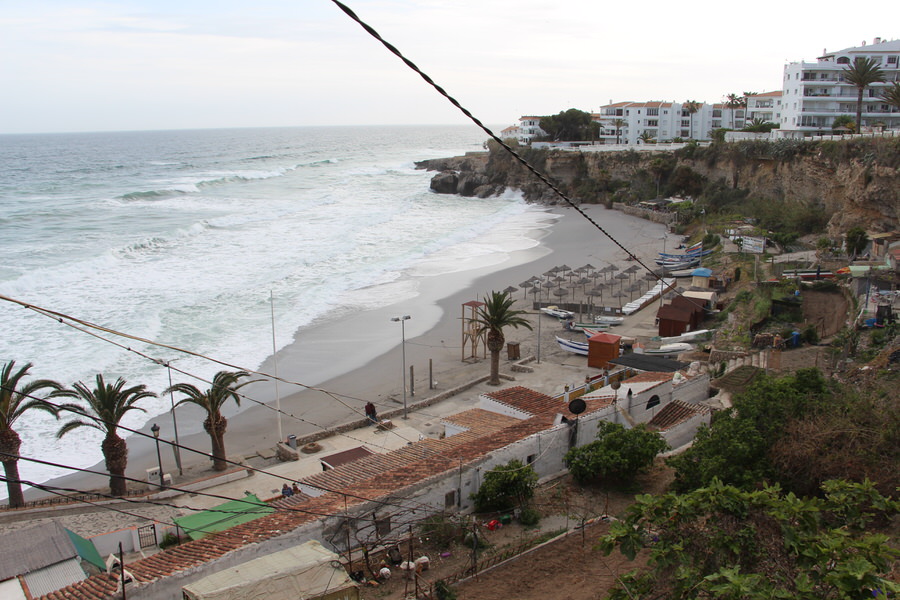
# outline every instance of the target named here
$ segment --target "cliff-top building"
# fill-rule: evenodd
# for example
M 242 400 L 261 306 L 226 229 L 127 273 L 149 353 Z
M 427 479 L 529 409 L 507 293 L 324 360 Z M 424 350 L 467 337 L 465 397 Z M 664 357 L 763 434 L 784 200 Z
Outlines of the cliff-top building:
M 833 122 L 838 116 L 847 115 L 855 119 L 858 89 L 844 79 L 843 71 L 852 65 L 857 57 L 873 59 L 884 73 L 885 82 L 872 84 L 865 89 L 860 132 L 864 132 L 876 127 L 895 128 L 900 126 L 900 113 L 881 98 L 885 88 L 900 79 L 900 40 L 884 41 L 880 38 L 875 38 L 872 44 L 848 48 L 835 52 L 825 52 L 814 62 L 793 62 L 785 65 L 780 126 L 782 131 L 799 131 L 806 135 L 820 133 L 831 133 Z

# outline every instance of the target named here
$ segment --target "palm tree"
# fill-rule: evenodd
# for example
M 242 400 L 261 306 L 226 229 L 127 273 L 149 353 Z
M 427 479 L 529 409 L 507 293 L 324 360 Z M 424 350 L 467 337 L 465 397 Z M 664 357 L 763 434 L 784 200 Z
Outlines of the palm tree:
M 732 124 L 730 128 L 735 129 L 735 110 L 745 105 L 746 99 L 734 93 L 731 93 L 726 96 L 726 101 L 724 106 L 730 110 Z
M 83 427 L 95 428 L 105 434 L 101 447 L 105 460 L 105 464 L 110 476 L 110 493 L 115 496 L 123 496 L 126 492 L 125 472 L 127 464 L 127 443 L 116 433 L 121 421 L 127 413 L 133 410 L 146 411 L 135 404 L 142 399 L 157 395 L 147 390 L 144 384 L 126 388 L 126 381 L 120 377 L 112 384 L 105 383 L 102 374 L 96 374 L 95 389 L 90 389 L 84 382 L 73 383 L 73 390 L 65 389 L 55 392 L 51 396 L 70 397 L 81 401 L 85 404 L 63 404 L 57 409 L 69 411 L 83 418 L 65 423 L 55 435 L 59 439 L 71 431 Z
M 655 139 L 655 136 L 651 132 L 644 130 L 638 138 L 638 139 L 646 144 L 649 143 Z
M 619 144 L 621 128 L 625 126 L 626 122 L 624 119 L 618 118 L 613 121 L 613 125 L 615 126 L 616 130 L 616 144 Z
M 164 394 L 176 392 L 185 396 L 176 406 L 186 403 L 194 404 L 206 411 L 207 416 L 204 422 L 204 428 L 211 440 L 211 452 L 213 460 L 213 469 L 219 471 L 225 470 L 227 466 L 224 437 L 227 426 L 227 420 L 221 413 L 221 409 L 228 399 L 232 398 L 240 406 L 240 396 L 236 391 L 243 386 L 259 380 L 246 381 L 239 384 L 240 379 L 250 375 L 245 371 L 221 371 L 215 374 L 211 386 L 208 390 L 202 391 L 192 384 L 184 383 L 176 384 L 164 390 Z
M 690 125 L 689 138 L 693 139 L 693 115 L 699 111 L 702 106 L 698 101 L 689 100 L 682 105 L 683 110 L 689 114 L 690 120 Z
M 505 292 L 492 291 L 490 296 L 483 297 L 484 305 L 478 307 L 475 321 L 476 327 L 476 335 L 487 333 L 487 347 L 491 354 L 491 369 L 489 385 L 500 385 L 499 368 L 499 358 L 505 342 L 503 329 L 507 327 L 517 328 L 521 326 L 531 330 L 531 324 L 522 316 L 526 311 L 512 309 L 513 299 Z
M 14 373 L 15 361 L 10 361 L 4 365 L 0 374 L 0 460 L 3 464 L 7 485 L 9 507 L 16 508 L 24 506 L 24 498 L 18 470 L 19 451 L 21 446 L 21 439 L 13 428 L 14 422 L 29 410 L 42 410 L 58 417 L 56 407 L 45 400 L 36 396 L 44 390 L 59 390 L 63 387 L 55 381 L 43 379 L 36 380 L 25 383 L 23 379 L 33 365 L 28 362 Z
M 870 58 L 856 57 L 852 66 L 845 68 L 842 72 L 846 81 L 857 88 L 858 93 L 856 115 L 857 133 L 862 132 L 862 110 L 863 96 L 865 88 L 874 83 L 881 82 L 885 80 L 883 72 L 876 61 Z
M 894 108 L 900 110 L 900 83 L 895 81 L 890 86 L 883 90 L 881 97 L 883 100 Z

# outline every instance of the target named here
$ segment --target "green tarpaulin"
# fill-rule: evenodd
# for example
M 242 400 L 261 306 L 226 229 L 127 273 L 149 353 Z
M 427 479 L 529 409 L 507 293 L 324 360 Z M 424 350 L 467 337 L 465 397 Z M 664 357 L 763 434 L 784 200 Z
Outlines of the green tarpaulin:
M 255 495 L 247 495 L 244 499 L 226 502 L 208 510 L 184 517 L 174 519 L 175 523 L 192 539 L 199 539 L 210 533 L 226 530 L 239 524 L 248 522 L 272 513 L 276 510 L 268 506 Z
M 88 540 L 65 528 L 66 533 L 72 542 L 79 556 L 84 560 L 94 565 L 104 572 L 106 571 L 106 566 L 104 562 L 92 541 Z

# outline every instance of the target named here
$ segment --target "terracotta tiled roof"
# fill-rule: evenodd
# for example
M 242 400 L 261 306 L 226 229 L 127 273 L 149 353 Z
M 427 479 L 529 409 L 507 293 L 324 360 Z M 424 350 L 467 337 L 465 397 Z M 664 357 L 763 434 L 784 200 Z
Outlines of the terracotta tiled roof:
M 139 585 L 195 568 L 248 545 L 276 537 L 323 517 L 340 513 L 348 508 L 396 494 L 403 489 L 483 457 L 488 453 L 552 427 L 557 413 L 568 414 L 565 404 L 539 392 L 518 387 L 492 392 L 490 396 L 531 408 L 536 416 L 523 420 L 478 409 L 469 410 L 448 419 L 469 429 L 441 440 L 425 439 L 388 453 L 371 455 L 301 480 L 305 484 L 324 490 L 322 495 L 310 498 L 302 494 L 279 500 L 271 505 L 282 509 L 272 514 L 199 539 L 182 544 L 129 564 L 127 568 Z M 117 588 L 117 579 L 103 573 L 43 597 L 47 600 L 98 600 L 113 597 Z M 590 401 L 589 406 L 608 403 L 608 398 Z
M 659 431 L 665 431 L 697 415 L 709 413 L 710 409 L 704 405 L 693 404 L 679 400 L 674 400 L 668 404 L 655 415 L 648 423 L 648 428 Z
M 642 372 L 622 382 L 623 386 L 632 383 L 655 382 L 662 382 L 671 380 L 674 376 L 674 373 L 668 372 Z

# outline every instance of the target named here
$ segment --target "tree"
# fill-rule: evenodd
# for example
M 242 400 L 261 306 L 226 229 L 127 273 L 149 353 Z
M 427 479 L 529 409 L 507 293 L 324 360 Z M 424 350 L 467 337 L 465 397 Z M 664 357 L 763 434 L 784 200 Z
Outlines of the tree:
M 618 118 L 613 121 L 613 125 L 615 126 L 616 130 L 616 144 L 618 145 L 620 142 L 620 132 L 622 128 L 626 125 L 626 120 Z
M 517 507 L 524 506 L 533 496 L 538 477 L 531 465 L 523 465 L 519 460 L 512 460 L 505 465 L 500 465 L 485 473 L 484 479 L 478 491 L 472 495 L 476 511 L 480 512 L 508 510 Z
M 888 87 L 882 91 L 881 98 L 895 109 L 900 110 L 900 83 L 895 81 Z
M 690 119 L 690 125 L 689 138 L 693 139 L 693 115 L 699 111 L 703 104 L 693 100 L 689 100 L 682 105 L 683 111 L 689 115 Z
M 862 57 L 856 57 L 852 66 L 845 68 L 842 73 L 846 81 L 858 89 L 856 114 L 857 132 L 861 132 L 862 128 L 862 109 L 864 90 L 871 84 L 884 81 L 884 74 L 877 62 L 873 59 Z
M 638 139 L 646 144 L 651 143 L 655 140 L 655 135 L 650 132 L 645 130 L 638 137 Z
M 117 435 L 117 430 L 123 417 L 132 410 L 146 411 L 135 405 L 139 400 L 157 395 L 146 390 L 144 384 L 126 388 L 126 381 L 120 376 L 113 385 L 106 383 L 102 375 L 97 373 L 94 390 L 82 382 L 75 383 L 72 389 L 62 389 L 50 395 L 74 398 L 85 404 L 60 404 L 59 409 L 71 412 L 83 418 L 67 422 L 57 432 L 56 437 L 61 438 L 69 432 L 82 427 L 94 428 L 105 434 L 101 447 L 105 460 L 106 467 L 110 475 L 110 493 L 115 496 L 123 496 L 126 492 L 125 472 L 127 464 L 127 443 Z
M 57 382 L 45 379 L 34 380 L 26 383 L 24 379 L 33 365 L 29 362 L 15 371 L 15 360 L 4 364 L 0 376 L 0 460 L 3 464 L 7 486 L 9 507 L 14 508 L 24 507 L 24 498 L 18 470 L 19 451 L 21 446 L 21 439 L 13 427 L 16 421 L 26 412 L 40 410 L 58 417 L 56 407 L 38 396 L 46 390 L 59 390 L 63 387 Z
M 850 115 L 839 115 L 833 120 L 832 125 L 832 129 L 835 130 L 842 128 L 848 129 L 851 131 L 856 132 L 858 129 L 853 119 Z
M 733 93 L 731 93 L 726 96 L 725 107 L 730 110 L 733 130 L 735 127 L 735 110 L 743 106 L 746 106 L 746 98 Z
M 833 480 L 822 487 L 824 498 L 799 498 L 769 485 L 760 490 L 741 490 L 714 480 L 710 485 L 686 494 L 642 495 L 628 508 L 624 520 L 611 522 L 609 534 L 601 538 L 599 546 L 607 555 L 617 548 L 631 560 L 644 548 L 648 548 L 648 569 L 623 576 L 607 598 L 618 600 L 661 598 L 672 600 L 717 599 L 752 600 L 787 598 L 806 600 L 891 597 L 900 591 L 900 585 L 888 579 L 894 561 L 900 556 L 887 535 L 865 531 L 871 526 L 883 526 L 900 512 L 899 501 L 881 496 L 869 483 L 855 484 Z
M 651 465 L 657 455 L 669 446 L 658 433 L 648 430 L 644 424 L 628 429 L 619 424 L 602 421 L 599 426 L 596 441 L 581 447 L 572 448 L 566 455 L 564 460 L 574 478 L 582 485 L 597 479 L 612 479 L 625 482 L 631 482 L 636 475 Z
M 475 333 L 480 336 L 487 333 L 487 347 L 491 354 L 489 385 L 500 385 L 499 368 L 500 354 L 505 343 L 504 329 L 508 327 L 519 328 L 520 326 L 532 330 L 531 324 L 522 316 L 527 311 L 511 309 L 514 301 L 508 293 L 493 291 L 490 296 L 483 297 L 484 304 L 478 307 L 475 321 L 476 329 Z
M 214 375 L 211 387 L 204 391 L 191 384 L 185 383 L 178 383 L 166 389 L 164 393 L 178 393 L 186 396 L 175 405 L 189 403 L 200 407 L 208 414 L 204 422 L 204 429 L 211 438 L 211 453 L 213 460 L 213 469 L 219 471 L 225 470 L 227 466 L 224 437 L 227 427 L 227 419 L 221 414 L 221 410 L 227 400 L 232 399 L 240 406 L 240 396 L 237 392 L 241 387 L 259 380 L 254 380 L 237 383 L 241 378 L 248 377 L 249 373 L 245 371 L 220 371 Z
M 864 250 L 869 243 L 869 239 L 866 232 L 863 228 L 857 226 L 849 229 L 845 235 L 845 244 L 846 250 L 851 256 L 851 260 L 855 260 L 856 256 Z
M 732 407 L 714 414 L 709 427 L 700 427 L 690 449 L 667 461 L 675 470 L 674 490 L 686 491 L 709 485 L 715 478 L 727 484 L 749 489 L 757 486 L 760 481 L 778 480 L 778 474 L 771 461 L 771 449 L 783 433 L 789 421 L 808 415 L 816 405 L 826 405 L 830 396 L 826 381 L 817 369 L 798 369 L 795 373 L 779 378 L 760 376 L 743 392 L 735 396 Z
M 751 132 L 769 133 L 773 129 L 778 128 L 777 124 L 758 118 L 754 118 L 746 124 L 742 131 Z
M 599 125 L 593 121 L 591 114 L 573 108 L 548 117 L 543 117 L 540 121 L 540 128 L 547 133 L 549 138 L 556 141 L 583 141 L 592 139 L 599 129 Z

